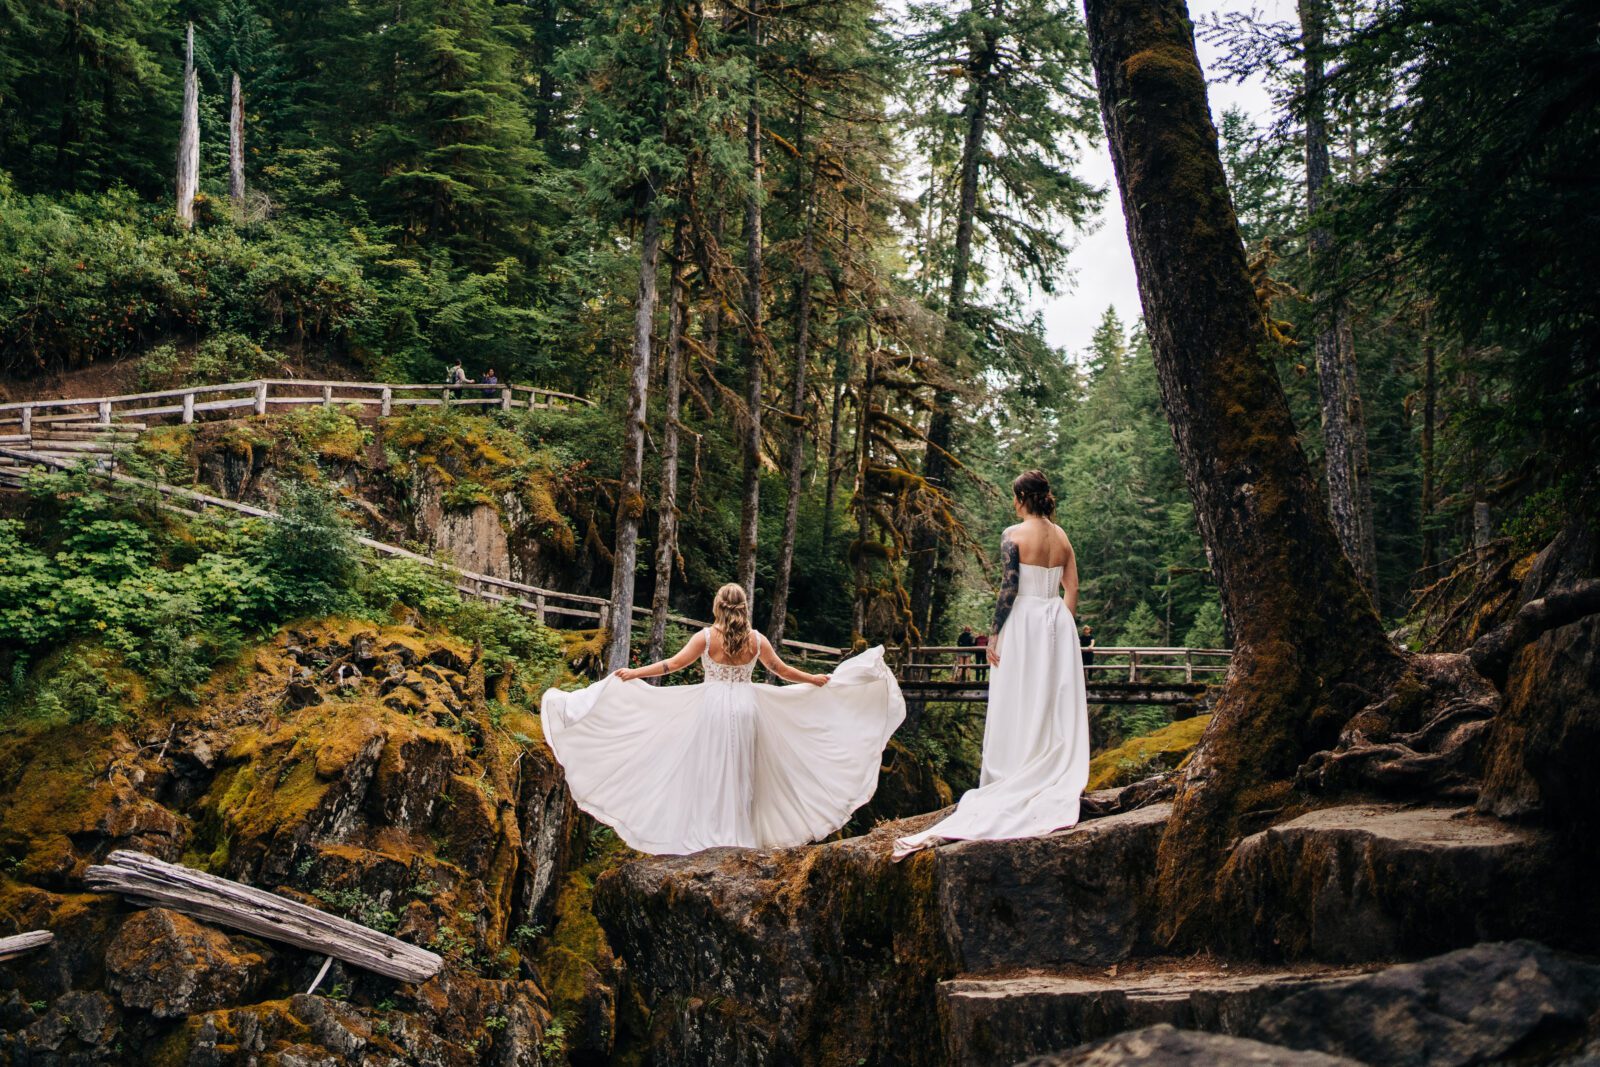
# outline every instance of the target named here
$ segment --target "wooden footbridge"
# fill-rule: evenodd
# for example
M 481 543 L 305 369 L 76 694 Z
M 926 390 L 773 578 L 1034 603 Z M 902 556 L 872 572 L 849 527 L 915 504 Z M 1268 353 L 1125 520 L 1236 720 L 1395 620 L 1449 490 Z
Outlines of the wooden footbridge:
M 1091 662 L 1084 667 L 1090 703 L 1176 705 L 1187 709 L 1203 701 L 1209 689 L 1222 681 L 1230 667 L 1232 652 L 1224 649 L 1107 646 L 1093 649 Z M 990 671 L 983 648 L 956 646 L 930 646 L 904 652 L 895 657 L 902 689 L 908 700 L 927 702 L 987 702 Z
M 150 426 L 257 415 L 308 405 L 357 405 L 383 417 L 409 406 L 450 406 L 507 411 L 569 409 L 591 405 L 584 397 L 522 385 L 437 385 L 263 379 L 110 397 L 34 400 L 0 404 L 0 484 L 18 484 L 30 468 L 72 469 L 88 464 L 113 486 L 158 495 L 167 509 L 191 515 L 211 508 L 275 521 L 272 511 L 183 487 L 155 482 L 117 471 L 116 456 Z M 1217 649 L 1107 647 L 1097 649 L 1086 673 L 1091 703 L 1196 705 L 1227 672 L 1232 653 Z M 461 594 L 530 612 L 541 622 L 566 628 L 608 628 L 612 623 L 612 605 L 607 599 L 539 587 L 463 569 L 373 538 L 356 538 L 377 555 L 406 558 L 445 572 Z M 890 658 L 908 700 L 919 702 L 986 702 L 989 671 L 980 648 L 928 646 L 890 651 Z M 787 639 L 782 642 L 786 657 L 820 671 L 850 654 L 848 649 Z M 650 609 L 634 605 L 630 622 L 635 628 L 648 625 Z M 708 622 L 670 614 L 669 621 L 694 629 Z

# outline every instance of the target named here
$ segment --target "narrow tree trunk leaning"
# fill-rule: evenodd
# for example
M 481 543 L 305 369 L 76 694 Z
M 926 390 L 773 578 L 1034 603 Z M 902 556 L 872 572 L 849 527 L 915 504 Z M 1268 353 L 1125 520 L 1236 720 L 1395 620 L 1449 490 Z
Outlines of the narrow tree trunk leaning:
M 625 427 L 622 471 L 618 500 L 611 595 L 611 623 L 605 660 L 607 672 L 627 666 L 629 661 L 639 528 L 644 511 L 642 472 L 651 358 L 651 337 L 657 299 L 657 276 L 660 242 L 660 216 L 653 198 L 644 216 L 633 337 L 629 399 Z
M 118 893 L 139 904 L 173 909 L 201 919 L 342 960 L 402 982 L 421 983 L 439 973 L 444 963 L 439 955 L 354 922 L 296 902 L 270 892 L 166 862 L 136 851 L 114 850 L 104 864 L 88 867 L 84 883 L 93 891 Z
M 1102 107 L 1164 404 L 1213 570 L 1236 636 L 1232 669 L 1182 785 L 1158 857 L 1165 933 L 1173 941 L 1197 938 L 1230 842 L 1284 804 L 1303 758 L 1330 745 L 1351 713 L 1392 681 L 1403 662 L 1391 645 L 1335 534 L 1296 436 L 1285 396 L 1264 354 L 1266 332 L 1229 197 L 1187 11 L 1181 0 L 1087 0 L 1087 28 Z
M 870 435 L 868 428 L 877 368 L 877 358 L 869 338 L 862 380 L 857 390 L 856 453 L 853 502 L 856 514 L 856 537 L 850 552 L 856 586 L 852 622 L 853 637 L 858 640 L 867 636 L 867 608 L 872 597 L 871 582 L 871 550 L 869 543 L 871 532 L 870 508 L 867 487 L 871 458 Z
M 664 655 L 672 576 L 677 554 L 677 483 L 680 435 L 679 425 L 682 383 L 683 341 L 687 328 L 685 240 L 686 221 L 680 216 L 675 222 L 670 267 L 668 330 L 664 372 L 664 415 L 661 444 L 661 481 L 658 511 L 651 626 L 645 660 L 651 663 Z
M 833 373 L 833 390 L 825 474 L 825 499 L 821 538 L 824 554 L 829 548 L 833 534 L 835 499 L 841 469 L 838 454 L 842 406 L 851 372 L 846 286 L 843 273 L 848 267 L 851 238 L 850 204 L 847 198 L 841 204 L 842 220 L 841 261 L 835 269 L 833 283 L 837 316 Z
M 760 103 L 758 61 L 761 42 L 761 0 L 751 0 L 748 11 L 752 64 L 746 134 L 750 176 L 745 208 L 745 234 L 747 245 L 745 293 L 747 372 L 746 417 L 743 429 L 743 485 L 736 579 L 752 600 L 754 595 L 759 529 L 759 514 L 763 360 L 762 327 L 763 249 L 762 215 L 763 171 L 762 121 Z
M 1423 396 L 1423 416 L 1420 447 L 1422 464 L 1420 514 L 1422 533 L 1422 567 L 1425 572 L 1435 564 L 1435 536 L 1432 519 L 1435 503 L 1435 431 L 1437 386 L 1436 381 L 1436 348 L 1428 321 L 1425 317 L 1422 338 L 1424 367 Z
M 1343 299 L 1330 293 L 1334 265 L 1331 233 L 1316 218 L 1325 206 L 1331 174 L 1325 95 L 1324 49 L 1328 0 L 1298 0 L 1305 68 L 1305 118 L 1307 211 L 1313 222 L 1308 242 L 1322 318 L 1315 341 L 1329 505 L 1338 538 L 1368 592 L 1376 598 L 1376 566 L 1369 464 L 1364 417 L 1356 371 L 1353 334 Z
M 766 635 L 775 645 L 781 641 L 786 627 L 787 602 L 792 571 L 805 460 L 805 447 L 807 436 L 807 373 L 810 349 L 813 267 L 815 251 L 815 207 L 812 183 L 802 177 L 798 191 L 803 201 L 804 225 L 799 276 L 797 281 L 795 351 L 791 378 L 790 427 L 791 433 L 787 458 L 787 495 L 778 562 Z M 805 167 L 803 156 L 797 165 Z
M 50 931 L 40 930 L 0 938 L 0 961 L 8 960 L 50 945 L 54 940 L 54 936 Z
M 246 193 L 244 163 L 244 113 L 240 75 L 235 70 L 231 78 L 230 130 L 229 153 L 229 195 L 236 213 L 242 213 Z
M 198 191 L 199 144 L 198 107 L 198 81 L 193 59 L 194 43 L 193 23 L 189 23 L 187 30 L 186 53 L 181 123 L 176 165 L 176 218 L 184 229 L 192 228 L 194 220 L 194 201 Z
M 966 107 L 967 123 L 959 168 L 956 228 L 946 312 L 945 372 L 952 381 L 960 375 L 962 358 L 968 340 L 965 325 L 965 303 L 970 274 L 980 177 L 979 170 L 989 126 L 991 80 L 998 55 L 997 29 L 1005 15 L 1000 0 L 993 0 L 986 27 L 969 62 L 967 74 L 971 87 Z M 911 538 L 910 608 L 913 622 L 925 643 L 935 639 L 942 611 L 936 609 L 944 598 L 935 596 L 936 580 L 948 581 L 942 540 L 940 526 L 929 517 Z M 931 488 L 945 490 L 951 469 L 947 457 L 953 441 L 952 391 L 947 387 L 936 389 L 928 427 L 922 478 Z

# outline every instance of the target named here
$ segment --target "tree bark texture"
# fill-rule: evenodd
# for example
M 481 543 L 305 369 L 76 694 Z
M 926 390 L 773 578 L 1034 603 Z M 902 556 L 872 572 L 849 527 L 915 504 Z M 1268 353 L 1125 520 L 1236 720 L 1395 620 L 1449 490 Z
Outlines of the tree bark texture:
M 746 127 L 750 182 L 745 205 L 745 232 L 747 247 L 745 298 L 747 367 L 746 412 L 743 439 L 743 481 L 737 579 L 753 602 L 758 548 L 763 375 L 762 314 L 763 265 L 762 199 L 764 170 L 758 69 L 753 65 Z M 761 0 L 751 0 L 749 14 L 753 64 L 761 44 Z
M 1333 264 L 1332 236 L 1324 225 L 1314 224 L 1307 240 L 1323 315 L 1314 343 L 1318 377 L 1329 506 L 1338 538 L 1368 593 L 1376 598 L 1376 562 L 1368 452 L 1351 325 L 1343 299 L 1329 293 Z M 1305 119 L 1307 210 L 1313 221 L 1326 205 L 1331 169 L 1325 97 L 1324 51 L 1327 20 L 1327 0 L 1299 0 L 1305 70 Z
M 792 572 L 805 461 L 805 447 L 807 436 L 807 373 L 811 342 L 813 261 L 815 254 L 815 206 L 812 196 L 812 183 L 803 179 L 798 183 L 804 221 L 800 268 L 797 283 L 795 349 L 791 379 L 790 426 L 791 433 L 787 458 L 787 495 L 778 562 L 766 635 L 775 645 L 781 642 L 786 626 L 787 603 Z M 803 157 L 798 165 L 805 167 Z
M 971 86 L 959 173 L 956 229 L 947 304 L 946 372 L 953 378 L 959 374 L 960 356 L 967 343 L 964 319 L 967 288 L 969 281 L 983 146 L 988 132 L 992 77 L 1000 43 L 993 27 L 1004 16 L 1000 0 L 993 0 L 990 27 L 977 39 L 967 68 Z M 910 596 L 912 622 L 925 642 L 936 639 L 944 597 L 936 595 L 936 584 L 949 582 L 948 569 L 940 525 L 929 518 L 912 537 Z M 953 393 L 945 387 L 935 391 L 929 423 L 923 477 L 930 487 L 943 491 L 948 485 L 950 467 L 946 457 L 953 441 Z
M 1201 932 L 1214 881 L 1232 839 L 1284 803 L 1297 767 L 1308 754 L 1327 747 L 1349 715 L 1401 665 L 1337 538 L 1298 441 L 1284 394 L 1264 353 L 1267 337 L 1263 312 L 1254 293 L 1222 166 L 1187 10 L 1181 0 L 1086 0 L 1087 24 L 1097 82 L 1161 391 L 1200 529 L 1236 639 L 1234 662 L 1204 738 L 1186 774 L 1159 856 L 1165 934 L 1176 940 L 1192 940 Z
M 242 209 L 246 193 L 244 162 L 244 112 L 241 82 L 236 70 L 231 76 L 229 161 L 229 195 L 236 211 Z
M 668 330 L 664 372 L 664 412 L 661 445 L 661 479 L 658 513 L 652 616 L 646 660 L 652 662 L 663 657 L 673 571 L 676 563 L 678 538 L 677 491 L 680 437 L 679 425 L 683 370 L 683 341 L 687 328 L 685 222 L 681 217 L 675 222 L 669 291 Z
M 184 229 L 192 228 L 194 220 L 194 201 L 198 191 L 199 147 L 198 103 L 198 84 L 194 61 L 194 30 L 191 22 L 187 29 L 186 53 L 181 124 L 176 165 L 176 218 Z
M 660 242 L 660 215 L 653 199 L 645 214 L 640 245 L 640 261 L 631 360 L 631 372 L 616 526 L 611 597 L 611 623 L 605 660 L 607 672 L 627 666 L 629 661 L 639 527 L 643 515 L 642 472 L 651 359 L 651 342 L 657 295 L 657 277 Z

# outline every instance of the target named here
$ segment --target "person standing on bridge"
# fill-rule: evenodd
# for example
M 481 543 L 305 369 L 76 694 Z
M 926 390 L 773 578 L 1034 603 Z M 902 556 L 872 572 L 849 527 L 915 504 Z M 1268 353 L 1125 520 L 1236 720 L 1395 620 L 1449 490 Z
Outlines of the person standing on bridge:
M 951 840 L 1028 838 L 1075 825 L 1088 775 L 1090 745 L 1084 671 L 1075 618 L 1080 583 L 1074 550 L 1065 532 L 1051 520 L 1057 505 L 1044 473 L 1032 469 L 1013 481 L 1014 506 L 1019 522 L 1005 531 L 1001 544 L 1003 577 L 986 658 L 992 667 L 979 787 L 965 793 L 953 814 L 920 833 L 897 839 L 893 848 L 894 859 Z
M 828 675 L 809 674 L 784 663 L 768 639 L 752 629 L 744 587 L 730 582 L 717 592 L 713 607 L 714 625 L 698 632 L 672 658 L 637 668 L 625 668 L 580 691 L 547 690 L 542 699 L 543 734 L 564 769 L 568 786 L 579 808 L 614 828 L 628 846 L 651 854 L 686 854 L 713 847 L 778 847 L 804 844 L 830 834 L 875 793 L 884 747 L 905 716 L 905 703 L 880 645 L 843 661 Z M 682 669 L 699 659 L 706 679 L 700 684 L 654 687 L 642 681 Z M 778 687 L 751 680 L 757 660 L 779 677 L 798 684 Z

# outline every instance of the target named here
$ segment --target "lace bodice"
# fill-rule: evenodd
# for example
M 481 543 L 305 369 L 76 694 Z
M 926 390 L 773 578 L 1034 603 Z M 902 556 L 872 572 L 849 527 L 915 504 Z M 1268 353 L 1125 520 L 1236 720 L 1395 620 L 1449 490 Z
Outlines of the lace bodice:
M 707 646 L 701 657 L 705 681 L 727 683 L 747 683 L 752 680 L 754 669 L 759 656 L 753 656 L 747 663 L 736 665 L 719 663 L 711 659 L 709 652 L 710 646 L 710 631 L 707 629 Z M 752 632 L 751 639 L 752 643 L 756 641 L 756 635 Z

